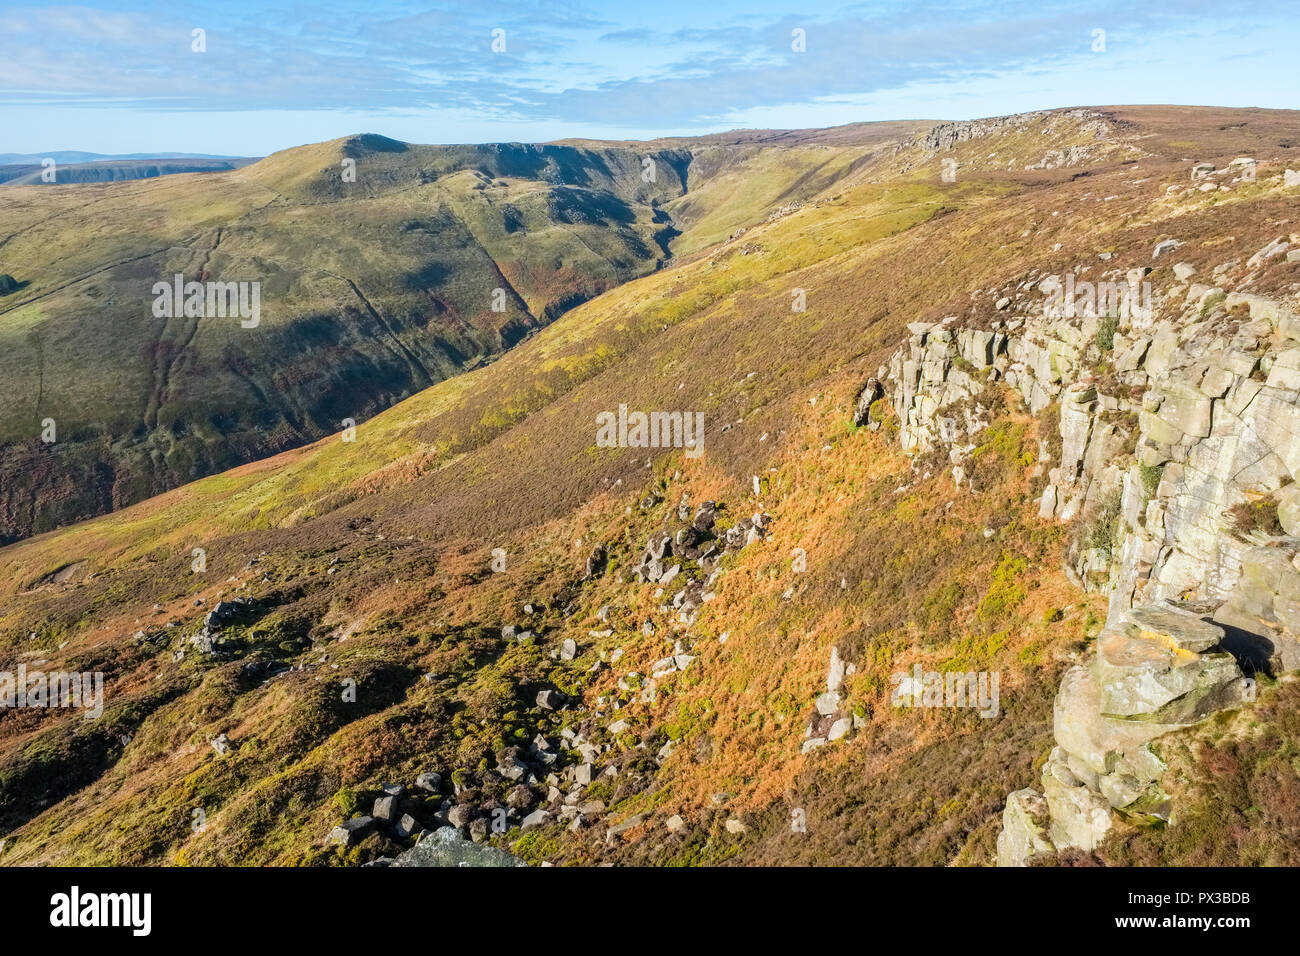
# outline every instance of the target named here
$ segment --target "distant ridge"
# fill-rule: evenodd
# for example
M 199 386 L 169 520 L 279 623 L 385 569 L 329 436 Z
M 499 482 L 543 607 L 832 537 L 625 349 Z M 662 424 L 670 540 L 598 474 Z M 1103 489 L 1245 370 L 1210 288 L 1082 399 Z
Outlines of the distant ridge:
M 55 157 L 46 157 L 55 160 L 53 185 L 112 182 L 145 179 L 182 173 L 205 173 L 234 170 L 255 162 L 255 158 L 178 158 L 110 159 L 87 162 L 60 161 Z M 40 163 L 0 164 L 0 186 L 9 185 L 22 186 L 51 184 L 47 179 L 48 167 Z
M 153 152 L 118 154 L 101 154 L 92 152 L 63 150 L 31 153 L 0 153 L 0 165 L 17 164 L 40 164 L 43 159 L 50 158 L 59 163 L 85 163 L 122 160 L 201 159 L 232 160 L 249 158 L 236 156 L 203 153 Z

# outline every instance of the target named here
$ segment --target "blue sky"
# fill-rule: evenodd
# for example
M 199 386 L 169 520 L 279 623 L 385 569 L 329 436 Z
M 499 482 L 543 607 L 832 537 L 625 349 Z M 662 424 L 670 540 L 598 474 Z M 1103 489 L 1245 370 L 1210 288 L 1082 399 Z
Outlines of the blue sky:
M 749 127 L 801 128 L 883 119 L 961 119 L 1058 106 L 1157 103 L 1294 108 L 1297 104 L 1298 0 L 999 0 L 881 0 L 852 4 L 788 0 L 604 0 L 521 0 L 429 3 L 376 0 L 369 2 L 85 2 L 74 5 L 9 5 L 0 8 L 0 151 L 197 152 L 247 156 L 358 132 L 376 132 L 413 142 L 537 141 L 574 136 L 628 139 Z M 194 29 L 206 31 L 206 52 L 192 51 Z M 505 52 L 492 52 L 493 30 L 505 30 Z M 804 30 L 806 50 L 793 50 L 794 30 Z M 1104 30 L 1105 50 L 1094 50 L 1097 30 Z

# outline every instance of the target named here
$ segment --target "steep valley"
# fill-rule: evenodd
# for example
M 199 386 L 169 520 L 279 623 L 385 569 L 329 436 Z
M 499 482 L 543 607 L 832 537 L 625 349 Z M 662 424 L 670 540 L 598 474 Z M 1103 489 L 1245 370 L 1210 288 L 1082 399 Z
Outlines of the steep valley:
M 236 170 L 130 182 L 6 187 L 0 221 L 0 374 L 15 396 L 0 412 L 0 542 L 12 541 L 137 502 L 186 482 L 298 446 L 356 423 L 434 383 L 492 360 L 575 305 L 662 265 L 679 245 L 690 252 L 752 222 L 777 202 L 798 203 L 843 177 L 890 141 L 883 132 L 867 131 L 840 145 L 732 143 L 685 145 L 550 145 L 416 146 L 369 134 L 288 150 Z M 884 125 L 891 136 L 907 124 Z
M 31 283 L 0 299 L 0 363 L 18 401 L 0 422 L 5 547 L 0 548 L 0 661 L 9 670 L 104 673 L 104 715 L 16 709 L 0 721 L 0 864 L 360 864 L 410 859 L 425 840 L 494 847 L 530 863 L 988 865 L 1293 863 L 1300 823 L 1297 737 L 1300 361 L 1299 161 L 1289 155 L 1300 113 L 1129 106 L 1050 111 L 980 121 L 634 144 L 422 148 L 365 136 L 291 151 L 231 172 L 26 194 L 0 211 L 0 269 Z M 266 277 L 260 346 L 236 322 L 139 324 L 153 273 Z M 603 447 L 597 423 L 622 409 L 702 415 L 698 447 Z M 1135 293 L 1124 308 L 1050 312 L 1066 285 Z M 995 678 L 993 699 L 931 700 L 927 674 Z M 38 448 L 41 417 L 60 422 L 60 442 Z M 489 307 L 497 282 L 512 291 L 505 314 Z M 103 301 L 97 334 L 77 329 Z M 356 158 L 356 184 L 334 173 Z

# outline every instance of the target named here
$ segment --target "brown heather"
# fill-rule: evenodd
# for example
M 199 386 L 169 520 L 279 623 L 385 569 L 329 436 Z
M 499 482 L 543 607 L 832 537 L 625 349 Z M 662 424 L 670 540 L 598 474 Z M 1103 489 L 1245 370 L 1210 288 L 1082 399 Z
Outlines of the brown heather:
M 9 836 L 0 863 L 355 864 L 402 849 L 378 833 L 351 849 L 323 846 L 324 835 L 354 812 L 366 812 L 382 781 L 488 770 L 503 747 L 591 720 L 619 774 L 593 784 L 613 822 L 643 813 L 645 823 L 607 844 L 604 820 L 576 833 L 557 823 L 492 839 L 533 862 L 681 865 L 830 864 L 988 865 L 1007 792 L 1033 784 L 1051 745 L 1051 705 L 1064 665 L 1084 653 L 1105 615 L 1104 598 L 1078 591 L 1061 568 L 1071 529 L 1037 519 L 1038 439 L 1055 440 L 1053 411 L 1033 418 L 1008 394 L 974 461 L 975 492 L 955 490 L 947 462 L 904 457 L 890 432 L 852 426 L 855 397 L 917 321 L 971 312 L 971 292 L 1111 251 L 1117 263 L 1147 264 L 1154 242 L 1176 232 L 1197 269 L 1254 252 L 1296 214 L 1296 199 L 1268 186 L 1266 172 L 1297 124 L 1295 113 L 1151 107 L 1106 110 L 1109 139 L 1077 168 L 1024 170 L 1081 133 L 1067 121 L 957 146 L 958 182 L 940 183 L 938 156 L 864 140 L 832 147 L 858 151 L 794 210 L 765 222 L 784 199 L 779 146 L 755 147 L 729 174 L 759 182 L 753 208 L 736 208 L 728 190 L 703 188 L 690 211 L 703 230 L 669 266 L 620 284 L 498 259 L 503 273 L 554 302 L 576 287 L 597 294 L 488 363 L 411 394 L 360 425 L 354 444 L 332 435 L 0 549 L 0 666 L 46 659 L 45 669 L 104 670 L 109 708 L 98 722 L 63 713 L 13 712 L 0 721 L 0 833 Z M 1277 834 L 1296 835 L 1294 689 L 1284 685 L 1234 727 L 1188 734 L 1190 811 L 1165 832 L 1126 832 L 1098 850 L 1104 863 L 1295 862 Z M 718 592 L 688 631 L 696 661 L 660 682 L 653 703 L 619 690 L 617 679 L 673 652 L 650 586 L 629 575 L 650 533 L 674 524 L 681 496 L 723 502 L 725 524 L 763 509 L 773 518 L 768 539 L 726 558 Z M 595 448 L 595 415 L 618 406 L 704 411 L 707 451 L 696 461 L 676 451 Z M 889 676 L 918 662 L 928 668 L 1000 671 L 1001 714 L 891 708 Z M 850 738 L 801 755 L 800 746 L 834 646 L 856 668 L 842 694 L 865 725 Z M 1164 198 L 1163 185 L 1186 180 L 1191 161 L 1226 161 L 1245 152 L 1262 161 L 1258 187 L 1180 206 Z M 171 657 L 220 598 L 252 602 L 226 630 L 234 658 Z M 283 155 L 226 175 L 303 190 Z M 534 696 L 548 686 L 582 700 L 589 711 L 539 711 Z M 596 542 L 609 547 L 610 569 L 583 584 L 583 563 Z M 592 638 L 600 606 L 610 605 L 613 636 Z M 535 643 L 502 640 L 505 624 L 534 630 Z M 549 656 L 569 636 L 581 649 L 572 663 Z M 193 547 L 207 550 L 207 574 L 189 572 Z M 588 670 L 617 646 L 625 655 L 612 669 Z M 807 289 L 808 311 L 790 312 L 793 287 Z M 357 703 L 340 701 L 342 678 L 357 680 Z M 246 664 L 296 667 L 268 680 Z M 491 573 L 491 549 L 506 549 L 507 572 Z M 233 746 L 220 758 L 208 742 L 223 732 Z M 794 548 L 807 551 L 807 573 L 791 571 Z M 164 185 L 183 196 L 192 177 L 174 176 Z M 680 836 L 663 825 L 675 813 L 689 825 Z M 664 502 L 646 511 L 638 505 L 653 488 Z M 194 807 L 207 814 L 203 833 L 190 829 Z M 1256 820 L 1267 819 L 1274 837 L 1252 836 Z M 793 810 L 806 816 L 806 833 L 791 832 Z M 660 766 L 652 758 L 670 740 L 676 745 Z M 600 697 L 629 701 L 615 712 Z

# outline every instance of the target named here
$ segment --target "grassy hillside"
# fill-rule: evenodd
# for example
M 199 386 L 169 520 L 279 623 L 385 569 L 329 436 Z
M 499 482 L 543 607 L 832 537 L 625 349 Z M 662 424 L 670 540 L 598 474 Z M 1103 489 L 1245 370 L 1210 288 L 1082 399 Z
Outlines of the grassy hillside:
M 1031 783 L 1051 741 L 1051 700 L 1065 663 L 1079 658 L 1104 618 L 1104 600 L 1079 591 L 1060 568 L 1067 529 L 1037 520 L 1039 440 L 1053 437 L 1055 406 L 1034 418 L 1007 392 L 974 454 L 976 483 L 955 489 L 948 461 L 901 455 L 884 406 L 877 431 L 851 424 L 856 395 L 907 334 L 908 323 L 974 312 L 973 293 L 1107 252 L 1122 264 L 1148 263 L 1154 242 L 1176 232 L 1225 257 L 1256 248 L 1295 203 L 1273 183 L 1282 159 L 1262 150 L 1259 188 L 1175 205 L 1163 187 L 1188 176 L 1183 156 L 1165 155 L 1156 111 L 1130 110 L 1124 118 L 1047 114 L 933 149 L 921 142 L 854 169 L 846 155 L 742 157 L 760 196 L 788 196 L 790 178 L 835 184 L 739 235 L 591 298 L 492 362 L 423 389 L 359 425 L 353 442 L 338 434 L 186 485 L 120 511 L 0 548 L 0 665 L 106 673 L 105 716 L 15 710 L 0 725 L 0 863 L 360 863 L 404 848 L 391 833 L 375 833 L 351 848 L 326 844 L 331 827 L 368 810 L 382 783 L 441 773 L 441 789 L 413 791 L 406 810 L 426 826 L 449 807 L 522 809 L 493 841 L 536 863 L 989 863 L 1006 792 Z M 522 208 L 541 186 L 516 184 L 479 149 L 442 154 L 431 181 L 401 189 L 400 149 L 380 143 L 374 207 L 438 198 L 460 225 L 505 203 Z M 712 559 L 686 557 L 672 583 L 641 583 L 633 573 L 652 534 L 677 534 L 705 500 L 721 504 L 713 538 L 765 513 L 766 534 L 719 557 L 710 600 L 687 622 L 671 606 L 675 593 L 714 570 Z M 230 175 L 243 187 L 320 203 L 276 226 L 322 273 L 401 253 L 360 240 L 334 251 L 318 233 L 329 187 L 279 156 Z M 1000 672 L 1000 714 L 890 707 L 891 676 L 917 665 Z M 705 452 L 596 447 L 596 415 L 618 407 L 703 412 Z M 718 194 L 690 218 L 692 164 L 683 165 L 686 196 L 662 199 L 703 243 L 762 206 L 727 188 L 724 165 L 698 187 Z M 569 822 L 542 771 L 525 796 L 503 770 L 540 735 L 558 755 L 549 770 L 568 792 L 574 767 L 595 764 Z M 849 665 L 840 705 L 856 726 L 845 739 L 803 752 L 833 651 Z M 218 601 L 240 599 L 210 653 L 191 642 Z M 473 245 L 501 263 L 513 240 L 480 224 Z M 1237 114 L 1208 110 L 1179 134 L 1193 139 Z M 1070 164 L 1039 163 L 1045 149 L 1091 146 Z M 348 228 L 392 237 L 360 205 Z M 1217 132 L 1186 150 L 1223 164 Z M 605 163 L 600 182 L 625 182 L 640 166 Z M 654 240 L 648 201 L 625 227 Z M 546 146 L 508 159 L 531 169 L 547 162 Z M 556 815 L 522 830 L 520 816 L 541 805 Z M 943 157 L 961 161 L 955 183 L 941 179 Z M 537 700 L 548 689 L 569 702 L 556 710 Z M 1269 114 L 1269 130 L 1296 124 L 1291 114 Z M 608 560 L 586 567 L 597 544 Z
M 16 163 L 0 164 L 0 185 L 17 186 L 49 185 L 124 181 L 184 173 L 234 170 L 255 161 L 250 158 L 219 159 L 195 158 L 161 158 L 157 159 L 123 159 L 82 162 L 64 162 L 54 168 L 54 182 L 46 182 L 51 172 L 38 163 Z
M 0 214 L 0 273 L 13 277 L 13 289 L 0 296 L 0 372 L 16 397 L 0 413 L 0 541 L 12 540 L 123 506 L 180 484 L 311 441 L 378 412 L 422 388 L 489 361 L 568 309 L 661 264 L 678 251 L 693 252 L 787 203 L 812 197 L 880 146 L 770 146 L 550 145 L 416 146 L 368 134 L 285 151 L 236 171 L 126 183 L 11 188 Z M 153 284 L 179 275 L 189 282 L 259 282 L 260 319 L 255 329 L 227 316 L 155 316 Z

